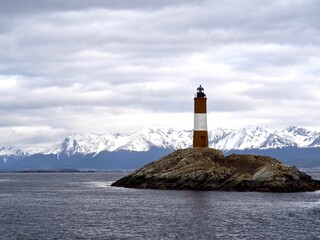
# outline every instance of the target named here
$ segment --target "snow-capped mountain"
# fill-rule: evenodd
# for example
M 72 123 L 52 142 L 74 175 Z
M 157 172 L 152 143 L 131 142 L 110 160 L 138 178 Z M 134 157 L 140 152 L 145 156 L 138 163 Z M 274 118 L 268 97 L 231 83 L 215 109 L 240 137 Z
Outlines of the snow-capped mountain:
M 0 148 L 0 155 L 4 160 L 9 157 L 39 154 L 50 155 L 49 154 L 70 156 L 76 154 L 97 154 L 103 151 L 113 152 L 120 150 L 143 152 L 147 151 L 152 147 L 175 150 L 175 149 L 191 147 L 193 131 L 191 130 L 155 129 L 142 129 L 130 135 L 110 134 L 97 135 L 93 134 L 77 134 L 66 137 L 48 146 L 42 147 L 41 146 L 28 148 L 25 152 L 20 149 L 12 147 L 6 147 Z M 266 127 L 254 127 L 235 129 L 224 129 L 220 128 L 209 131 L 209 147 L 216 148 L 224 151 L 233 150 L 256 149 L 269 149 L 289 147 L 307 148 L 316 147 L 320 147 L 320 132 L 308 130 L 303 128 L 292 126 L 286 128 L 282 130 L 277 130 Z
M 47 155 L 52 154 L 63 154 L 68 156 L 76 154 L 96 154 L 103 151 L 113 152 L 120 150 L 143 152 L 147 151 L 152 147 L 168 149 L 172 149 L 185 148 L 191 146 L 192 136 L 192 131 L 175 131 L 171 129 L 145 129 L 136 132 L 130 135 L 110 134 L 99 135 L 87 134 L 78 134 L 67 137 L 48 147 L 38 148 L 32 151 L 33 154 L 43 154 Z
M 0 161 L 4 163 L 11 160 L 12 159 L 19 159 L 27 155 L 25 153 L 22 149 L 21 151 L 21 149 L 10 146 L 8 147 L 1 147 L 0 150 Z
M 250 128 L 232 129 L 220 129 L 209 131 L 209 144 L 211 147 L 223 150 L 240 149 L 248 149 L 260 147 L 265 140 L 275 132 L 269 128 L 255 127 L 248 127 Z
M 68 156 L 76 154 L 97 154 L 103 151 L 113 152 L 120 150 L 143 152 L 147 151 L 152 147 L 175 150 L 175 149 L 191 147 L 192 141 L 193 131 L 189 130 L 184 130 L 178 131 L 171 129 L 143 129 L 130 135 L 110 134 L 99 135 L 89 134 L 78 134 L 67 137 L 55 143 L 48 147 L 33 149 L 28 153 L 33 154 L 37 153 L 46 155 L 51 154 L 62 154 Z M 220 128 L 209 131 L 209 147 L 216 148 L 224 151 L 233 150 L 256 149 L 269 149 L 289 147 L 298 147 L 303 148 L 320 147 L 320 132 L 305 130 L 307 129 L 291 126 L 281 130 L 276 130 L 265 127 L 252 127 L 237 129 L 222 129 Z
M 217 130 L 210 131 L 209 134 L 211 137 L 209 144 L 211 147 L 226 151 L 227 150 L 261 149 L 269 149 L 289 147 L 297 147 L 304 148 L 315 147 L 320 146 L 317 141 L 320 141 L 320 132 L 305 130 L 307 129 L 291 126 L 281 130 L 275 130 L 270 128 L 256 127 L 251 127 L 232 130 L 228 129 L 222 130 L 217 131 Z
M 125 169 L 135 169 L 142 166 L 146 163 L 159 158 L 176 149 L 192 147 L 193 130 L 155 129 L 143 129 L 129 135 L 111 134 L 104 134 L 100 135 L 90 134 L 77 134 L 66 137 L 52 144 L 45 146 L 31 146 L 23 150 L 12 147 L 0 148 L 0 169 L 21 169 L 64 168 Z M 253 154 L 263 154 L 275 157 L 289 164 L 294 164 L 298 166 L 320 166 L 319 154 L 320 150 L 320 132 L 307 130 L 299 127 L 291 126 L 284 129 L 278 130 L 266 127 L 252 127 L 237 129 L 224 129 L 220 128 L 209 131 L 209 146 L 224 151 L 226 155 L 235 152 Z M 58 160 L 63 158 L 63 162 Z

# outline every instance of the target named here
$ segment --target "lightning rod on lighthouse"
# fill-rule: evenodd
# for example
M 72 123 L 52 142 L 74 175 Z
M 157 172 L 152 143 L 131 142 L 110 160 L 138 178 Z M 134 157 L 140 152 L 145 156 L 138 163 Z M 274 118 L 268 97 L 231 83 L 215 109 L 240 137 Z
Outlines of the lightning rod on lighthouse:
M 194 99 L 194 128 L 193 143 L 193 147 L 208 147 L 208 141 L 207 120 L 207 108 L 206 104 L 207 100 L 206 95 L 204 92 L 204 88 L 200 85 L 197 89 L 197 91 L 196 95 Z

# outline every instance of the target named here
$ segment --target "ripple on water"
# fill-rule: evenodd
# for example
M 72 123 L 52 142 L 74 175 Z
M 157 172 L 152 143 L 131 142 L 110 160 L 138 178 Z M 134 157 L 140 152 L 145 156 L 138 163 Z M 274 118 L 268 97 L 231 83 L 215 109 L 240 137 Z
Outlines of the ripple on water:
M 11 182 L 15 180 L 9 179 L 0 179 L 0 182 Z
M 0 239 L 187 239 L 297 239 L 301 240 L 318 239 L 320 216 L 320 191 L 307 193 L 289 193 L 223 192 L 146 190 L 111 187 L 112 183 L 124 175 L 105 173 L 42 173 L 44 174 L 32 173 L 28 174 L 14 174 L 2 176 L 6 179 L 10 178 L 14 180 L 0 184 Z

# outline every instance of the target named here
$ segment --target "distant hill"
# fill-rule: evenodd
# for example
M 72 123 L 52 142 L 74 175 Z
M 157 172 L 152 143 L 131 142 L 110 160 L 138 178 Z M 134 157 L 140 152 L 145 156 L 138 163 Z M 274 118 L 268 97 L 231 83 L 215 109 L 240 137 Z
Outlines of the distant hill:
M 191 147 L 193 132 L 192 130 L 184 130 L 178 131 L 171 129 L 145 129 L 136 132 L 130 135 L 110 134 L 97 135 L 91 134 L 78 134 L 66 137 L 46 147 L 29 147 L 27 151 L 22 150 L 14 147 L 4 147 L 0 148 L 0 170 L 25 169 L 42 169 L 65 168 L 90 169 L 117 170 L 124 169 L 135 169 L 168 153 L 178 149 Z M 243 153 L 263 155 L 274 157 L 289 165 L 295 165 L 298 167 L 309 167 L 320 166 L 320 132 L 307 130 L 299 127 L 291 126 L 281 130 L 277 130 L 265 127 L 257 127 L 252 127 L 237 129 L 222 129 L 220 128 L 209 131 L 209 146 L 221 150 L 227 155 L 231 153 Z

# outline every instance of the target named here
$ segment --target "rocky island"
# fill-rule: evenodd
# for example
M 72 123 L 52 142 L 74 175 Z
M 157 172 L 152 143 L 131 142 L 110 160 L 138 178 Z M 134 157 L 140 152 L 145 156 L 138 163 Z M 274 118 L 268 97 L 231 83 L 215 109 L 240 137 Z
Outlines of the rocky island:
M 277 160 L 266 156 L 244 155 L 239 155 L 233 154 L 225 157 L 222 152 L 218 150 L 209 148 L 190 148 L 177 150 L 157 161 L 151 162 L 140 169 L 126 176 L 112 184 L 112 186 L 133 188 L 156 189 L 196 190 L 213 190 L 236 191 L 286 192 L 313 191 L 320 189 L 320 181 L 312 179 L 310 176 L 294 167 L 290 167 L 283 164 Z

